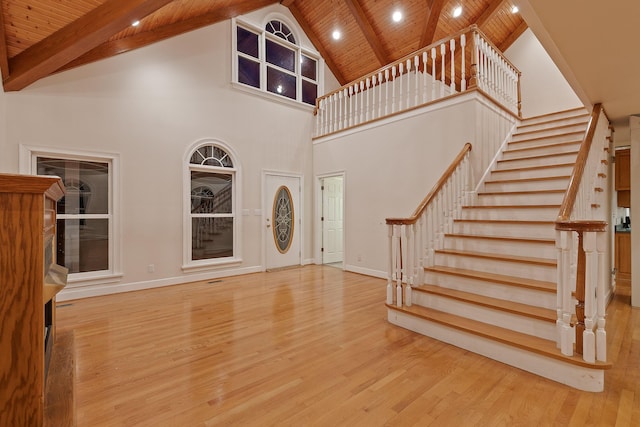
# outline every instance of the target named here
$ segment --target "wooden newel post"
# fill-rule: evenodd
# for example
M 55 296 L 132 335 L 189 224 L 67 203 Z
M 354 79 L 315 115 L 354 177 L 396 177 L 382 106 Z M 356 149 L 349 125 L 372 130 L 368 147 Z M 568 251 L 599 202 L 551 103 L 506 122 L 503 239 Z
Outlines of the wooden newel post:
M 577 320 L 575 329 L 576 349 L 576 353 L 583 355 L 583 336 L 585 329 L 585 279 L 586 259 L 583 242 L 583 232 L 578 230 L 578 245 L 576 279 L 576 284 L 575 297 L 577 301 L 576 304 L 576 316 Z
M 477 75 L 478 55 L 476 41 L 476 37 L 477 33 L 476 30 L 477 26 L 473 25 L 470 32 L 470 42 L 469 44 L 471 52 L 470 76 L 469 81 L 469 89 L 477 87 Z

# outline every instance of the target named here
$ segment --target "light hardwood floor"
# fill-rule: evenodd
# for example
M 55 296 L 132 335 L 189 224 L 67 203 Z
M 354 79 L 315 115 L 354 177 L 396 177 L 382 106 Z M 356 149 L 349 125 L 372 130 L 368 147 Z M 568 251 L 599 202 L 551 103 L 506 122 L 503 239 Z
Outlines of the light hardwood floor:
M 605 391 L 597 394 L 582 392 L 394 326 L 386 322 L 385 281 L 324 266 L 310 266 L 276 272 L 256 274 L 75 301 L 58 304 L 58 331 L 73 330 L 75 343 L 77 426 L 341 426 L 489 426 L 566 426 L 640 426 L 640 310 L 630 308 L 628 291 L 620 291 L 608 309 L 607 326 L 610 357 L 615 366 L 605 374 Z

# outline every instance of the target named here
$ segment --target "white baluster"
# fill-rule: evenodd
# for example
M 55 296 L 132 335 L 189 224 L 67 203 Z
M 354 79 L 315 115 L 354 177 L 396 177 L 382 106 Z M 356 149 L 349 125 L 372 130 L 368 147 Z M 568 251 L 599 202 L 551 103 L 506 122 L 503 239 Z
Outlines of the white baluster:
M 405 76 L 406 84 L 405 107 L 406 109 L 410 108 L 411 100 L 411 67 L 412 63 L 410 59 L 406 60 L 406 78 Z
M 595 363 L 595 335 L 593 331 L 594 327 L 595 301 L 595 293 L 598 276 L 597 269 L 596 232 L 585 232 L 583 235 L 583 245 L 585 253 L 585 308 L 585 329 L 583 335 L 583 359 L 590 363 Z
M 403 100 L 404 96 L 403 87 L 404 63 L 400 63 L 399 66 L 399 72 L 398 79 L 399 83 L 398 98 L 398 111 L 402 111 L 403 107 Z
M 390 305 L 393 304 L 393 295 L 394 297 L 393 288 L 393 276 L 394 264 L 393 231 L 394 225 L 388 225 L 388 259 L 387 290 L 386 303 Z
M 597 320 L 596 343 L 596 357 L 598 361 L 606 362 L 607 358 L 607 348 L 605 324 L 606 296 L 605 288 L 606 284 L 606 276 L 607 272 L 606 263 L 607 239 L 607 233 L 601 231 L 597 236 L 598 271 L 597 296 Z
M 347 88 L 345 88 L 342 92 L 343 96 L 343 100 L 344 104 L 343 109 L 343 129 L 348 127 L 349 125 L 349 93 Z
M 435 86 L 436 78 L 436 49 L 434 46 L 431 50 L 432 66 L 431 82 L 432 88 L 432 95 L 431 100 L 434 100 L 436 97 L 436 84 Z
M 573 237 L 571 232 L 567 231 L 556 231 L 556 246 L 559 251 L 558 275 L 557 306 L 558 318 L 556 323 L 559 335 L 558 340 L 558 345 L 563 355 L 573 356 L 573 341 L 574 343 L 573 330 L 571 327 L 571 317 L 573 310 L 572 303 L 571 264 L 570 257 L 573 244 Z
M 371 79 L 372 83 L 372 89 L 371 87 L 372 97 L 372 101 L 371 118 L 373 119 L 377 118 L 376 113 L 377 108 L 376 107 L 376 90 L 377 76 L 373 75 Z
M 405 225 L 404 227 L 406 235 L 406 283 L 404 295 L 404 301 L 406 306 L 411 306 L 411 302 L 413 279 L 413 270 L 414 258 L 415 252 L 413 251 L 414 247 L 414 236 L 415 230 L 413 225 Z
M 404 247 L 403 242 L 404 226 L 398 225 L 396 227 L 398 235 L 397 236 L 397 250 L 396 269 L 397 273 L 396 278 L 396 303 L 397 307 L 401 307 L 403 305 L 402 286 L 403 272 L 404 262 L 403 255 Z
M 445 96 L 444 90 L 446 86 L 446 77 L 445 73 L 446 65 L 445 66 L 446 60 L 446 47 L 444 43 L 443 42 L 440 46 L 441 60 L 441 75 L 440 96 L 441 98 Z
M 355 124 L 355 115 L 354 108 L 353 104 L 354 104 L 353 96 L 354 92 L 354 88 L 353 86 L 349 86 L 349 122 L 348 126 L 354 126 Z
M 419 79 L 420 61 L 420 57 L 421 56 L 418 55 L 414 56 L 414 70 L 415 68 L 414 77 L 415 94 L 414 97 L 414 106 L 416 106 L 420 104 L 420 84 Z
M 428 54 L 425 50 L 422 54 L 422 60 L 423 68 L 422 66 L 423 74 L 422 99 L 422 103 L 426 103 L 428 99 L 427 85 L 428 67 Z
M 455 39 L 452 38 L 450 41 L 450 50 L 451 54 L 450 59 L 450 71 L 451 77 L 450 75 L 451 80 L 450 85 L 451 90 L 451 94 L 454 94 L 456 92 L 455 75 Z
M 360 81 L 359 85 L 360 93 L 360 123 L 364 122 L 365 120 L 365 90 L 365 85 L 364 81 Z
M 389 74 L 390 70 L 388 69 L 389 68 L 385 69 L 385 116 L 389 114 Z
M 461 92 L 467 91 L 466 90 L 466 56 L 465 52 L 466 44 L 466 35 L 462 33 L 460 42 L 461 46 Z
M 391 109 L 391 113 L 395 113 L 396 103 L 396 78 L 397 70 L 395 64 L 391 69 L 391 73 L 392 81 L 391 79 L 392 89 Z
M 383 76 L 382 72 L 378 72 L 378 95 L 379 100 L 378 113 L 378 117 L 382 117 L 382 102 L 383 104 L 382 97 L 382 92 L 383 82 L 382 78 Z

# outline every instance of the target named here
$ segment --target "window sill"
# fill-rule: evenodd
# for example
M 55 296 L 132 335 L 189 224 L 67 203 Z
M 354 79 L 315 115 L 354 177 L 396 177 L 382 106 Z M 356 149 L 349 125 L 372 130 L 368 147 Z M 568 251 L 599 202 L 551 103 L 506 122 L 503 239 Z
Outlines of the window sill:
M 240 90 L 249 94 L 290 106 L 303 110 L 311 112 L 315 111 L 315 105 L 312 105 L 301 102 L 282 96 L 273 94 L 269 92 L 259 89 L 240 83 L 236 82 L 232 82 L 232 86 L 236 89 Z
M 205 260 L 193 262 L 187 264 L 183 264 L 182 268 L 183 272 L 196 272 L 210 270 L 214 270 L 218 268 L 241 264 L 243 259 L 239 258 L 226 258 L 223 260 Z

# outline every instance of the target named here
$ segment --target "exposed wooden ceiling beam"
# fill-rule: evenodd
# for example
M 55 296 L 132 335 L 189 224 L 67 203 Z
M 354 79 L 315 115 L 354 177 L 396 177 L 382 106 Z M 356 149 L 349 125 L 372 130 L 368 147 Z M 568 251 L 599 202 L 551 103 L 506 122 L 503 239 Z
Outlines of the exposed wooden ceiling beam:
M 444 3 L 444 0 L 432 0 L 426 23 L 425 28 L 421 37 L 420 46 L 421 48 L 427 46 L 432 43 L 437 27 L 437 26 Z
M 149 45 L 162 40 L 238 16 L 278 2 L 278 0 L 244 0 L 236 3 L 232 6 L 228 6 L 187 20 L 159 27 L 124 38 L 107 42 L 100 45 L 74 60 L 60 67 L 56 72 L 60 72 L 129 51 Z
M 498 48 L 501 52 L 505 52 L 527 29 L 529 25 L 523 20 L 521 24 L 503 41 L 499 44 Z
M 338 81 L 340 85 L 344 85 L 348 83 L 330 54 L 305 18 L 297 6 L 295 1 L 291 1 L 289 5 L 287 6 L 299 25 L 318 51 L 333 74 Z
M 389 58 L 389 56 L 380 42 L 380 38 L 373 28 L 370 22 L 366 16 L 359 0 L 345 0 L 345 2 L 372 49 L 381 66 L 392 62 Z
M 173 0 L 107 0 L 106 2 L 21 53 L 9 61 L 9 75 L 4 77 L 4 91 L 13 91 L 20 90 L 34 82 L 50 74 L 69 62 L 99 45 L 113 35 L 126 28 L 135 20 L 141 19 L 165 5 Z
M 8 50 L 7 48 L 5 28 L 4 17 L 0 6 L 0 72 L 4 80 L 9 74 Z
M 486 8 L 482 13 L 475 23 L 478 27 L 482 27 L 486 22 L 490 20 L 493 16 L 499 9 L 504 2 L 504 0 L 493 0 Z

